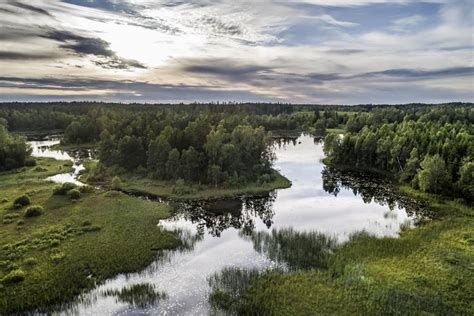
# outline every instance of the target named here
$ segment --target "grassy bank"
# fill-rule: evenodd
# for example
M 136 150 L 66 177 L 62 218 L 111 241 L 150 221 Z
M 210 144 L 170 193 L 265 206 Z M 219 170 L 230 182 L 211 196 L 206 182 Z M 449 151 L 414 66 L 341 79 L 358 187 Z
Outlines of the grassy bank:
M 264 247 L 260 246 L 256 249 L 265 249 L 278 258 L 284 258 L 287 265 L 295 268 L 290 272 L 262 272 L 252 278 L 241 278 L 242 271 L 223 271 L 220 279 L 232 280 L 231 285 L 222 285 L 215 288 L 210 298 L 212 305 L 242 314 L 257 315 L 324 315 L 328 314 L 343 315 L 418 315 L 422 314 L 445 315 L 474 315 L 474 305 L 472 297 L 474 290 L 474 209 L 455 200 L 447 200 L 442 197 L 419 192 L 401 185 L 400 190 L 411 196 L 424 201 L 441 215 L 435 220 L 416 228 L 403 228 L 399 238 L 386 237 L 380 238 L 363 233 L 354 234 L 348 242 L 326 251 L 315 249 L 319 254 L 314 266 L 308 268 L 308 259 L 306 254 L 291 253 L 291 249 L 285 250 L 286 245 L 297 242 L 300 246 L 315 247 L 314 237 L 306 233 L 274 232 L 270 235 L 252 239 L 266 242 Z M 235 288 L 243 293 L 235 298 Z M 288 254 L 278 254 L 277 250 Z
M 56 150 L 66 151 L 82 149 L 96 149 L 100 146 L 99 145 L 98 143 L 91 143 L 71 144 L 65 144 L 62 143 L 58 144 L 51 146 L 51 149 Z
M 156 256 L 158 250 L 178 247 L 180 243 L 174 234 L 159 229 L 156 225 L 160 219 L 169 217 L 169 208 L 165 205 L 146 201 L 115 192 L 98 192 L 82 193 L 80 200 L 73 200 L 66 196 L 52 194 L 56 185 L 43 179 L 47 176 L 70 169 L 70 163 L 46 159 L 38 159 L 38 166 L 26 168 L 20 171 L 0 174 L 0 217 L 2 221 L 0 232 L 0 314 L 6 314 L 28 310 L 34 308 L 45 308 L 54 304 L 71 300 L 76 295 L 102 281 L 119 273 L 136 271 L 151 263 Z M 25 217 L 28 206 L 13 208 L 13 200 L 26 193 L 31 204 L 42 206 L 42 213 L 35 217 Z
M 230 198 L 242 196 L 255 196 L 279 189 L 289 188 L 292 182 L 286 178 L 274 169 L 272 177 L 273 181 L 262 183 L 253 182 L 239 187 L 217 187 L 210 185 L 205 185 L 189 183 L 185 183 L 179 184 L 175 181 L 164 181 L 131 175 L 120 176 L 120 182 L 116 189 L 133 194 L 141 194 L 154 196 L 166 199 L 179 200 L 202 200 L 213 199 Z M 100 185 L 104 187 L 111 187 L 112 181 L 112 175 L 101 177 L 100 182 L 93 178 L 94 170 L 97 166 L 97 162 L 89 161 L 85 163 L 86 170 L 81 175 L 80 179 L 94 185 Z
M 278 189 L 287 188 L 291 186 L 291 182 L 275 170 L 275 179 L 267 183 L 250 183 L 242 187 L 228 188 L 217 187 L 205 185 L 185 184 L 185 188 L 181 192 L 175 182 L 159 181 L 141 178 L 127 178 L 123 182 L 120 188 L 125 191 L 142 193 L 154 195 L 167 199 L 180 200 L 201 200 L 212 199 L 229 198 L 241 196 L 254 196 L 266 193 Z

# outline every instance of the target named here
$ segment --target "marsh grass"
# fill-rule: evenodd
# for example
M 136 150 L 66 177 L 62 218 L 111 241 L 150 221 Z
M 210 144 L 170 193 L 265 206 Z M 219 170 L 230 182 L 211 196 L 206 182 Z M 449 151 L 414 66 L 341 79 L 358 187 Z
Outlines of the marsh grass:
M 308 265 L 306 259 L 296 260 L 299 256 L 291 247 L 296 240 L 301 240 L 301 234 L 285 230 L 280 234 L 276 232 L 260 238 L 258 244 L 263 244 L 262 252 L 291 264 L 303 268 L 287 271 L 267 271 L 263 273 L 251 272 L 252 278 L 241 277 L 245 272 L 230 272 L 226 270 L 215 280 L 242 279 L 245 286 L 240 285 L 237 281 L 215 283 L 224 285 L 214 286 L 209 298 L 212 305 L 231 312 L 246 315 L 310 315 L 314 314 L 389 315 L 472 315 L 474 311 L 474 304 L 472 300 L 474 272 L 472 264 L 474 260 L 474 218 L 461 216 L 440 219 L 416 228 L 405 228 L 399 238 L 386 237 L 378 238 L 365 232 L 361 232 L 351 235 L 349 241 L 335 247 L 325 255 L 324 266 L 318 265 L 318 270 Z M 311 246 L 310 238 L 306 240 Z M 286 250 L 287 254 L 279 254 Z M 225 274 L 233 274 L 232 278 Z
M 114 296 L 118 301 L 143 309 L 148 307 L 157 305 L 161 301 L 168 298 L 167 293 L 160 291 L 156 290 L 155 284 L 145 283 L 141 283 L 139 284 L 131 285 L 123 288 L 120 290 L 108 290 L 101 293 L 106 296 Z
M 274 228 L 270 234 L 264 231 L 254 232 L 250 237 L 256 251 L 265 255 L 271 260 L 280 263 L 285 264 L 290 270 L 307 269 L 323 269 L 327 268 L 328 260 L 336 248 L 337 242 L 336 238 L 317 232 L 299 232 L 295 231 L 291 228 L 276 230 Z
M 0 192 L 9 202 L 26 193 L 30 198 L 32 204 L 42 206 L 44 211 L 41 216 L 22 220 L 22 225 L 13 223 L 23 215 L 21 211 L 12 209 L 13 202 L 0 203 L 0 219 L 13 222 L 0 225 L 0 287 L 0 315 L 23 313 L 29 311 L 49 313 L 61 303 L 69 302 L 84 291 L 119 273 L 135 272 L 145 267 L 153 261 L 162 249 L 172 249 L 181 245 L 180 241 L 174 233 L 157 228 L 158 221 L 169 216 L 170 212 L 166 205 L 150 202 L 120 194 L 109 195 L 92 189 L 81 193 L 81 199 L 74 202 L 66 195 L 53 195 L 55 184 L 44 180 L 54 174 L 72 171 L 71 163 L 49 159 L 38 159 L 38 165 L 48 171 L 34 171 L 34 166 L 6 173 L 0 173 Z M 14 277 L 15 282 L 8 281 L 18 273 L 22 277 Z

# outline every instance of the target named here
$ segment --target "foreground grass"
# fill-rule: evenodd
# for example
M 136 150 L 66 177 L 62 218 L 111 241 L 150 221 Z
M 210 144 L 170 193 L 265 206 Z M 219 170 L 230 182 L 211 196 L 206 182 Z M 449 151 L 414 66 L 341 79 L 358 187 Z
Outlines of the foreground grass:
M 4 199 L 4 203 L 0 204 L 0 217 L 2 221 L 0 232 L 0 314 L 16 313 L 38 308 L 44 310 L 55 304 L 69 301 L 84 290 L 92 287 L 96 284 L 119 273 L 133 272 L 145 267 L 155 259 L 158 250 L 178 247 L 180 243 L 174 234 L 157 228 L 158 221 L 169 216 L 168 206 L 127 196 L 118 192 L 95 192 L 84 194 L 76 202 L 66 196 L 52 195 L 55 184 L 43 180 L 45 177 L 65 170 L 64 162 L 41 158 L 37 167 L 31 167 L 15 173 L 0 174 L 0 199 Z M 43 206 L 44 211 L 42 215 L 32 218 L 24 218 L 25 208 L 12 209 L 13 200 L 21 194 L 28 194 L 32 204 Z M 44 171 L 35 171 L 40 166 Z
M 306 256 L 302 253 L 299 260 L 297 254 L 292 254 L 291 261 L 293 266 L 299 262 L 305 263 L 298 269 L 292 269 L 293 272 L 270 272 L 262 273 L 249 281 L 241 297 L 233 298 L 222 287 L 215 289 L 210 301 L 216 306 L 232 310 L 240 314 L 259 315 L 376 315 L 384 314 L 389 315 L 474 315 L 474 282 L 474 217 L 456 212 L 454 216 L 445 216 L 420 227 L 402 230 L 400 238 L 379 238 L 362 233 L 356 234 L 346 243 L 318 258 L 323 263 L 308 269 Z M 283 235 L 274 233 L 266 238 L 273 249 L 282 249 L 289 242 L 273 237 Z M 297 238 L 299 244 L 314 244 L 312 236 L 299 233 L 288 237 L 293 241 Z M 456 205 L 458 209 L 473 212 L 466 205 Z M 233 275 L 243 274 L 238 272 Z

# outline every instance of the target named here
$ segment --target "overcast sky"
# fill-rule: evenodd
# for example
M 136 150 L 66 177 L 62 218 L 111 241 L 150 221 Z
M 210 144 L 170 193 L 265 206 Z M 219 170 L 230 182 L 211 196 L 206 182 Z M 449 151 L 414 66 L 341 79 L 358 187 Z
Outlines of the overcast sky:
M 334 104 L 474 101 L 474 0 L 401 0 L 395 1 L 373 0 L 261 0 L 249 1 L 227 0 L 214 1 L 208 0 L 54 0 L 20 1 L 0 0 L 0 101 L 92 100 L 134 102 L 251 101 L 329 103 Z

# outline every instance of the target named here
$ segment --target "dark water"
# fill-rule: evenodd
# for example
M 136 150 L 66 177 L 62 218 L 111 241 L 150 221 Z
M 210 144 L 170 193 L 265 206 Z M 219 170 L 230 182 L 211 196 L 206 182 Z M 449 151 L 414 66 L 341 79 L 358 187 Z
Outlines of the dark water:
M 322 144 L 307 135 L 289 142 L 282 142 L 276 145 L 276 168 L 294 183 L 292 187 L 257 198 L 227 200 L 208 203 L 183 203 L 174 205 L 176 212 L 172 218 L 160 222 L 160 226 L 172 230 L 177 230 L 190 246 L 185 250 L 167 251 L 146 269 L 138 273 L 117 276 L 85 294 L 74 303 L 62 310 L 59 314 L 102 315 L 205 315 L 210 313 L 208 301 L 209 287 L 207 278 L 227 267 L 254 268 L 258 269 L 285 268 L 284 264 L 272 259 L 254 246 L 255 242 L 250 236 L 289 229 L 293 232 L 319 232 L 335 238 L 339 243 L 347 240 L 352 233 L 364 230 L 378 236 L 397 236 L 401 225 L 412 226 L 416 220 L 415 211 L 420 207 L 415 202 L 394 194 L 387 183 L 370 178 L 343 174 L 329 169 L 320 161 L 323 157 Z M 108 294 L 142 283 L 150 284 L 166 294 L 166 298 L 148 307 L 137 307 Z

